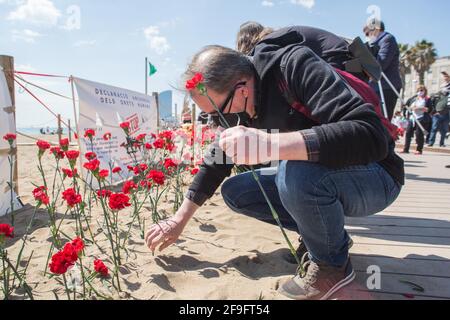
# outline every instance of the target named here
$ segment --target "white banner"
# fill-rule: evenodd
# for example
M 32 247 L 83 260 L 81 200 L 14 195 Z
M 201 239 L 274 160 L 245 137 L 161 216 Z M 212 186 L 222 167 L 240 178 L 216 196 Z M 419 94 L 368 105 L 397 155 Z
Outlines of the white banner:
M 125 148 L 119 146 L 126 141 L 124 131 L 119 127 L 120 123 L 127 121 L 131 123 L 130 135 L 136 136 L 142 133 L 157 133 L 158 118 L 157 105 L 155 97 L 124 89 L 77 78 L 74 78 L 79 100 L 79 112 L 80 116 L 79 123 L 80 150 L 81 154 L 91 151 L 95 152 L 101 163 L 101 169 L 110 169 L 110 161 L 114 167 L 121 167 L 123 172 L 127 172 L 127 166 L 133 163 Z M 92 147 L 88 139 L 84 139 L 84 133 L 86 129 L 95 129 L 97 133 Z M 103 141 L 103 135 L 108 132 L 113 135 L 110 141 Z M 119 175 L 113 175 L 113 183 L 117 183 L 121 181 Z M 86 172 L 83 167 L 83 174 L 86 178 Z M 84 163 L 88 161 L 83 158 Z
M 3 140 L 3 136 L 8 133 L 16 133 L 14 114 L 10 109 L 12 106 L 11 98 L 9 92 L 5 76 L 3 71 L 0 66 L 0 216 L 3 216 L 11 211 L 11 190 L 8 183 L 10 182 L 10 163 L 8 159 L 8 154 L 10 147 L 8 142 Z M 16 200 L 17 196 L 13 191 L 14 205 L 15 210 L 22 208 L 21 204 Z M 18 181 L 14 181 L 15 185 Z

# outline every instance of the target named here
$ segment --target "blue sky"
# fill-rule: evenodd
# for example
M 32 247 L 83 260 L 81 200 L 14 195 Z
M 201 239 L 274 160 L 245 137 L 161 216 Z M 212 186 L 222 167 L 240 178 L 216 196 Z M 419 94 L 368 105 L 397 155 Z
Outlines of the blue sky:
M 450 28 L 448 17 L 450 2 L 445 0 L 339 0 L 199 0 L 193 1 L 163 0 L 0 0 L 0 53 L 14 56 L 17 69 L 31 71 L 75 76 L 143 92 L 144 88 L 144 57 L 148 57 L 159 71 L 149 82 L 150 91 L 162 91 L 180 84 L 180 76 L 189 60 L 203 45 L 218 44 L 234 47 L 236 33 L 241 23 L 250 20 L 258 21 L 267 26 L 280 27 L 299 24 L 320 27 L 348 37 L 362 36 L 360 29 L 370 14 L 366 11 L 370 5 L 377 5 L 388 29 L 403 43 L 412 43 L 423 38 L 434 42 L 440 56 L 450 55 L 450 41 L 447 33 Z M 34 125 L 39 126 L 52 120 L 52 116 L 25 94 L 17 91 L 17 123 L 19 127 Z M 42 99 L 65 118 L 72 118 L 71 102 L 36 91 Z M 64 94 L 70 95 L 70 87 L 66 80 L 32 78 L 26 78 Z M 181 105 L 182 95 L 175 95 L 175 102 Z

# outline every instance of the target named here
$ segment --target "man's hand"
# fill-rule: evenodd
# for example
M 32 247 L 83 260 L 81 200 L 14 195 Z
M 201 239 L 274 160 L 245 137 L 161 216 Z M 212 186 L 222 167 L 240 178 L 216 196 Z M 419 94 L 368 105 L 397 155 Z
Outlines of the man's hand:
M 228 157 L 231 158 L 236 165 L 255 165 L 269 162 L 273 160 L 278 160 L 273 151 L 277 151 L 277 147 L 270 135 L 266 132 L 256 129 L 240 126 L 225 130 L 221 133 L 219 145 Z
M 181 218 L 175 216 L 173 217 L 162 221 L 155 225 L 151 226 L 145 237 L 145 241 L 149 249 L 154 253 L 159 245 L 159 251 L 161 252 L 168 247 L 176 242 L 182 233 L 186 225 L 185 221 Z

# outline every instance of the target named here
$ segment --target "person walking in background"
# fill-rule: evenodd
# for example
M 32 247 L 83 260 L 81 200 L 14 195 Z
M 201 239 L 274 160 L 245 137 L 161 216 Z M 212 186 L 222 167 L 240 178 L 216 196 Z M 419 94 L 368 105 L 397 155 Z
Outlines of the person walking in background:
M 367 23 L 364 28 L 363 31 L 367 38 L 370 46 L 374 49 L 376 57 L 382 68 L 383 72 L 399 93 L 403 87 L 400 72 L 400 52 L 396 38 L 391 34 L 385 31 L 385 24 L 381 21 L 372 20 Z M 383 79 L 381 83 L 386 105 L 389 120 L 392 120 L 398 99 L 397 95 L 387 82 Z M 372 81 L 370 84 L 380 97 L 381 99 L 381 96 L 378 84 Z
M 435 107 L 435 112 L 432 119 L 432 127 L 428 144 L 431 147 L 433 147 L 436 141 L 437 133 L 439 132 L 441 136 L 440 143 L 440 147 L 445 147 L 446 136 L 449 130 L 450 118 L 450 99 L 449 95 L 450 89 L 450 75 L 446 72 L 441 72 L 444 78 L 444 82 Z
M 422 155 L 425 142 L 425 137 L 424 133 L 418 123 L 420 123 L 425 130 L 428 132 L 431 124 L 431 118 L 429 112 L 431 109 L 430 99 L 427 94 L 427 89 L 424 85 L 419 86 L 417 95 L 408 100 L 406 104 L 409 109 L 410 110 L 406 110 L 406 114 L 409 119 L 409 123 L 406 132 L 406 139 L 404 148 L 403 153 L 409 153 L 410 148 L 412 139 L 415 133 L 416 137 L 417 147 L 416 155 Z

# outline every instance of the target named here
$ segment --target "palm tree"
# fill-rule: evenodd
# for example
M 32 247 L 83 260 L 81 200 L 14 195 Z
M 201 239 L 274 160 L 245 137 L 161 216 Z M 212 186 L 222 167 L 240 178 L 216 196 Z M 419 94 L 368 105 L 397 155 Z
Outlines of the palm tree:
M 425 73 L 429 70 L 431 66 L 436 60 L 437 55 L 437 51 L 433 43 L 425 40 L 419 41 L 421 42 L 416 42 L 415 46 L 411 48 L 410 59 L 409 59 L 411 64 L 419 76 L 419 83 L 423 85 L 425 78 Z
M 400 71 L 403 88 L 402 91 L 402 99 L 404 100 L 405 93 L 406 79 L 406 75 L 411 73 L 411 53 L 410 46 L 407 44 L 399 44 L 400 56 Z

